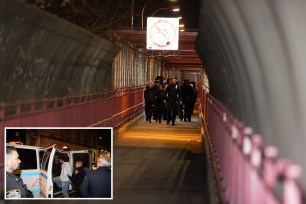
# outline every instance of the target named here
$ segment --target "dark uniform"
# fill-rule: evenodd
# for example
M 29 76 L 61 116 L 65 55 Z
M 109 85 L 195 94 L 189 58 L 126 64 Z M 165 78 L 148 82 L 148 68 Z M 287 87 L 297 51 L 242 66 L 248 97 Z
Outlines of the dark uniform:
M 165 91 L 167 104 L 167 114 L 168 112 L 167 120 L 167 124 L 169 124 L 171 120 L 172 122 L 172 126 L 173 124 L 174 126 L 177 113 L 178 108 L 178 104 L 180 100 L 180 95 L 178 87 L 178 85 L 170 84 L 169 84 L 166 89 Z
M 14 175 L 14 174 L 7 172 L 6 173 L 6 191 L 14 190 L 18 189 L 20 191 L 21 195 L 18 195 L 22 198 L 29 198 L 33 197 L 33 196 L 32 192 L 28 190 L 26 186 L 23 182 L 23 180 L 19 177 Z M 7 194 L 7 197 L 9 197 L 9 194 Z
M 75 191 L 75 197 L 83 197 L 81 196 L 80 187 L 81 185 L 84 180 L 85 176 L 86 176 L 86 172 L 84 168 L 83 167 L 79 167 L 73 172 L 72 176 L 69 176 L 70 181 L 72 182 L 73 188 Z
M 101 166 L 96 170 L 88 172 L 81 186 L 81 193 L 83 197 L 96 198 L 110 198 L 111 196 L 111 171 L 109 167 Z
M 153 114 L 155 99 L 155 93 L 156 93 L 154 88 L 152 87 L 147 86 L 145 91 L 144 92 L 145 105 L 145 109 L 146 119 L 150 122 L 151 122 L 151 118 Z
M 194 107 L 197 101 L 197 100 L 199 93 L 197 89 L 196 90 L 195 82 L 191 82 L 190 85 L 191 83 L 194 91 L 194 94 L 192 98 L 193 98 L 192 104 L 193 102 L 192 107 L 192 115 L 193 113 Z
M 184 83 L 181 88 L 182 102 L 184 106 L 184 121 L 187 121 L 187 119 L 190 123 L 193 110 L 194 104 L 194 97 L 195 93 L 193 88 L 189 85 L 189 81 L 187 80 L 185 80 Z
M 161 119 L 162 119 L 165 107 L 165 106 L 164 102 L 166 98 L 165 96 L 165 92 L 162 88 L 162 90 L 158 90 L 156 94 L 156 105 L 157 117 L 157 121 L 158 119 L 160 124 L 161 123 Z

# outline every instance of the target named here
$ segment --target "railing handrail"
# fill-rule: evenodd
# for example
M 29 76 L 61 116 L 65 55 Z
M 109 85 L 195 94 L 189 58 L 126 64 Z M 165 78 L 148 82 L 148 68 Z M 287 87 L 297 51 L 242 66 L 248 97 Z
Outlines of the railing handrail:
M 233 181 L 233 175 L 229 175 L 233 164 L 229 164 L 227 160 L 228 156 L 226 154 L 233 153 L 233 148 L 239 150 L 233 155 L 244 159 L 241 160 L 235 158 L 235 160 L 240 162 L 244 169 L 244 173 L 258 178 L 257 182 L 264 188 L 264 195 L 270 198 L 274 197 L 280 203 L 286 204 L 293 203 L 299 204 L 305 201 L 305 193 L 300 183 L 301 167 L 291 161 L 278 158 L 277 153 L 278 151 L 276 147 L 269 146 L 265 146 L 263 140 L 262 136 L 253 133 L 252 128 L 247 127 L 233 116 L 228 109 L 212 96 L 205 92 L 205 88 L 202 86 L 205 96 L 201 95 L 201 102 L 205 106 L 202 111 L 202 115 L 206 118 L 202 118 L 207 127 L 208 136 L 210 139 L 212 144 L 210 147 L 218 160 L 219 170 L 219 174 L 223 177 L 221 181 L 223 190 L 227 189 L 225 195 L 226 199 L 229 203 L 233 203 L 237 202 L 237 196 L 233 198 L 233 194 L 230 189 L 233 184 L 238 189 L 237 185 L 241 184 L 241 180 L 238 184 L 238 178 L 234 178 L 234 184 Z M 283 177 L 283 193 L 277 192 L 276 186 L 278 177 Z M 246 196 L 242 199 L 246 200 L 257 194 L 253 194 L 246 190 Z M 242 192 L 234 192 L 238 194 L 245 194 Z M 232 151 L 224 153 L 227 149 Z M 238 199 L 238 204 L 242 201 Z M 238 151 L 240 155 L 236 155 Z M 230 170 L 223 170 L 227 168 Z
M 145 103 L 141 103 L 139 104 L 138 104 L 134 106 L 128 108 L 123 111 L 119 112 L 115 114 L 109 118 L 103 120 L 89 126 L 89 127 L 93 127 L 98 126 L 101 124 L 105 123 L 112 120 L 113 119 L 123 114 L 128 112 L 133 109 L 137 108 L 137 107 L 145 105 L 143 104 Z
M 107 100 L 113 97 L 123 96 L 123 95 L 131 93 L 136 93 L 144 90 L 144 86 L 138 86 L 136 87 L 127 87 L 115 89 L 107 92 L 101 93 L 95 93 L 76 96 L 67 96 L 56 98 L 46 99 L 40 99 L 28 101 L 19 101 L 12 103 L 8 104 L 4 103 L 0 103 L 0 121 L 3 120 L 26 115 L 42 112 L 50 110 L 60 109 L 73 106 L 89 103 L 95 102 L 96 101 Z M 12 108 L 12 114 L 10 115 L 5 112 L 7 108 Z M 22 107 L 28 107 L 29 110 L 25 111 L 22 111 Z M 42 107 L 36 109 L 34 105 L 39 105 Z M 48 107 L 48 103 L 50 105 L 52 102 L 52 107 Z

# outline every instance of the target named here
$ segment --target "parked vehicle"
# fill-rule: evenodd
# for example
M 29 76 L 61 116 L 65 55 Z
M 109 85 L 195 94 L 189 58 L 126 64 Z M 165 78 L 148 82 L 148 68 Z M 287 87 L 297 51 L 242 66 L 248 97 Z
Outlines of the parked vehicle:
M 56 184 L 53 183 L 52 179 L 60 173 L 61 166 L 57 163 L 57 155 L 62 154 L 66 154 L 69 158 L 70 165 L 74 168 L 75 161 L 78 159 L 83 159 L 83 165 L 86 171 L 90 171 L 92 166 L 91 161 L 91 154 L 88 150 L 70 151 L 64 151 L 56 149 L 56 145 L 55 144 L 47 148 L 32 146 L 13 144 L 5 144 L 8 146 L 14 146 L 17 150 L 21 161 L 19 170 L 14 171 L 14 174 L 20 176 L 23 180 L 26 185 L 27 185 L 28 189 L 32 191 L 34 198 L 51 198 L 59 196 L 62 193 L 56 188 Z M 70 190 L 72 190 L 70 185 Z

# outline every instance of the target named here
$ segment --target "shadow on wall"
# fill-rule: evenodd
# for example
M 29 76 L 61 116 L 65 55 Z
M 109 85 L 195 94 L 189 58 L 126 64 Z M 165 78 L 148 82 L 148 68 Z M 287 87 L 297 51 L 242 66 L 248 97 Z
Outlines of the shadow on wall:
M 105 92 L 111 90 L 111 85 L 112 63 L 119 49 L 119 48 L 109 41 L 93 35 L 87 31 L 58 18 L 31 5 L 14 1 L 8 1 L 0 0 L 0 7 L 0 78 L 1 82 L 0 97 L 0 102 L 10 103 L 18 101 L 26 101 L 44 98 L 49 98 Z

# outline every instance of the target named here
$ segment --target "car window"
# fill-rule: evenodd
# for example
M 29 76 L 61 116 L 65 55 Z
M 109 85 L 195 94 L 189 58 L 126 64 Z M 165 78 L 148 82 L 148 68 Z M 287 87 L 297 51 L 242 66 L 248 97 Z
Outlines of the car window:
M 18 151 L 20 162 L 21 160 L 20 166 L 20 170 L 26 170 L 33 169 L 37 169 L 37 159 L 36 150 L 29 149 L 25 149 L 17 148 L 17 153 Z
M 47 171 L 48 169 L 48 165 L 50 156 L 52 149 L 51 147 L 50 149 L 46 149 L 44 153 L 42 158 L 41 169 Z

